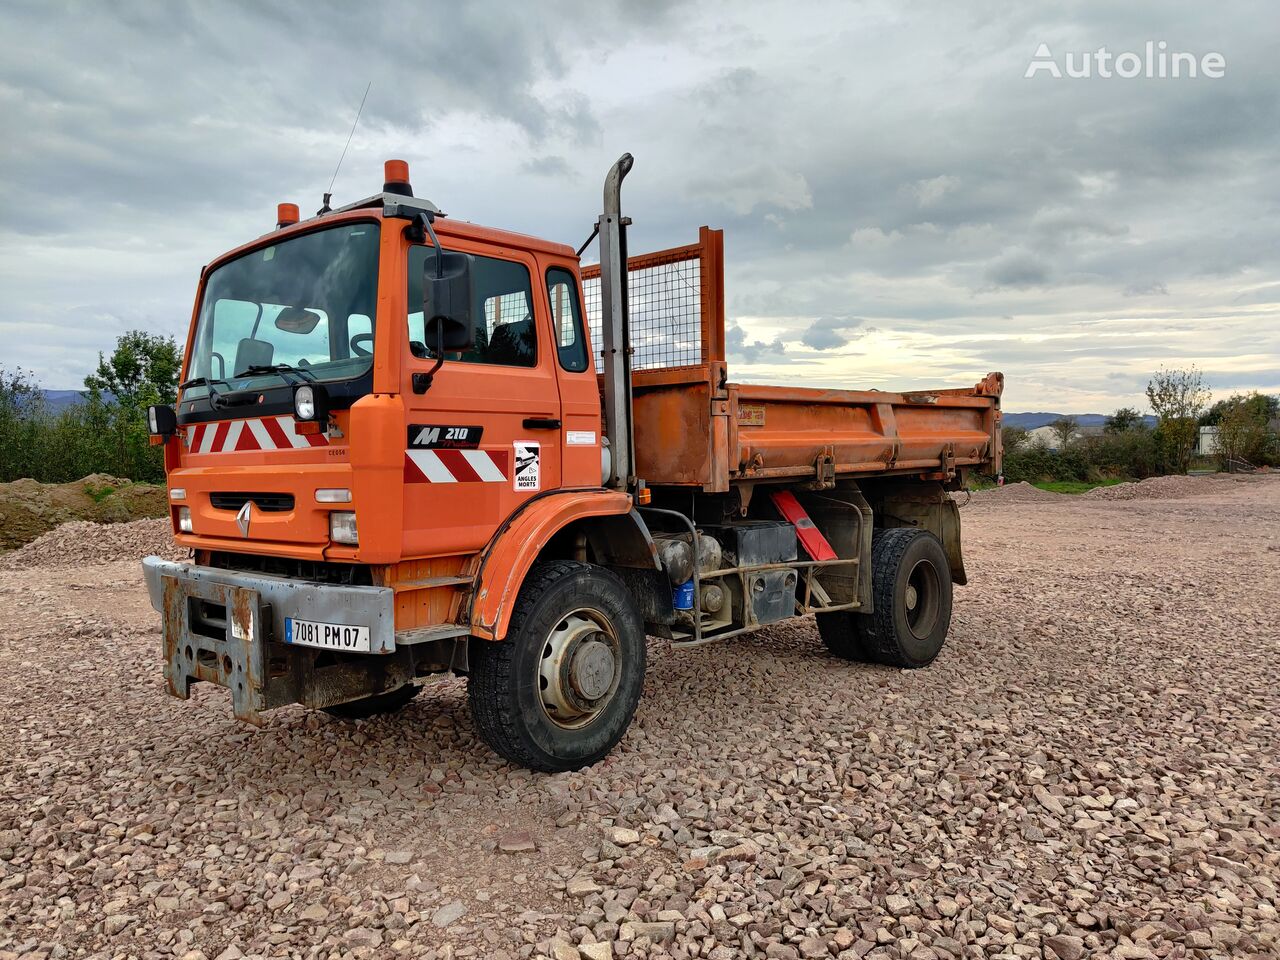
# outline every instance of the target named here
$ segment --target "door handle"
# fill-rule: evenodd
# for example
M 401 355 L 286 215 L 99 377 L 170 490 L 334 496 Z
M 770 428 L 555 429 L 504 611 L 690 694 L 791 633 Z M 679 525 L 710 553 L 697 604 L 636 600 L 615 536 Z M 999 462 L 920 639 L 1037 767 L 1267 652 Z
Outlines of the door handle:
M 542 418 L 532 417 L 523 419 L 523 427 L 526 429 L 559 429 L 561 426 L 561 420 L 557 418 Z

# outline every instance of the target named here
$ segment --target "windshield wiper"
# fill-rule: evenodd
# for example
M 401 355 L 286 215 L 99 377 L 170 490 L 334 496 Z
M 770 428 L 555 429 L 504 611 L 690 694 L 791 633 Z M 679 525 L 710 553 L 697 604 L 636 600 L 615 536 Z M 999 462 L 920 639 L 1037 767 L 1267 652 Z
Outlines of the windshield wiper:
M 227 380 L 220 378 L 213 378 L 202 376 L 198 376 L 187 380 L 179 384 L 177 390 L 184 390 L 192 387 L 201 386 L 212 388 L 214 384 L 218 384 L 229 385 Z
M 283 375 L 290 373 L 296 374 L 304 381 L 314 382 L 317 378 L 314 374 L 304 368 L 299 368 L 287 363 L 261 365 L 257 364 L 249 366 L 236 376 L 251 375 L 276 374 Z
M 204 386 L 208 388 L 208 401 L 211 409 L 216 410 L 221 406 L 222 396 L 214 388 L 215 383 L 230 387 L 228 381 L 222 378 L 214 378 L 203 376 L 198 376 L 187 380 L 179 384 L 177 389 L 182 392 L 191 387 Z

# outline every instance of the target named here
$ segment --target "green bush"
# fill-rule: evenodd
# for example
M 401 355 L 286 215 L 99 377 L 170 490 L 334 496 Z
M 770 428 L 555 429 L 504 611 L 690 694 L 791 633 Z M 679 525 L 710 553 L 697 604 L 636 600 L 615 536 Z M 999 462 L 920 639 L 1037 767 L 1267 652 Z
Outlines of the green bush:
M 1176 451 L 1162 440 L 1160 433 L 1140 425 L 1078 438 L 1058 450 L 1052 450 L 1043 442 L 1024 442 L 1004 447 L 1003 470 L 1006 481 L 1043 484 L 1056 482 L 1097 484 L 1109 481 L 1140 479 L 1168 472 L 1176 460 Z
M 1111 478 L 1132 479 L 1141 479 L 1162 473 L 1165 461 L 1152 430 L 1138 427 L 1117 432 L 1088 437 L 1079 444 L 1092 469 L 1098 473 L 1097 479 Z
M 69 482 L 97 472 L 138 481 L 161 482 L 164 477 L 162 448 L 150 446 L 145 423 L 145 409 L 137 405 L 120 403 L 93 392 L 83 401 L 54 412 L 47 409 L 42 394 L 30 375 L 20 370 L 10 373 L 0 369 L 0 483 L 27 477 L 43 482 Z
M 0 367 L 0 480 L 9 480 L 31 475 L 38 461 L 37 451 L 44 412 L 43 396 L 29 374 L 20 369 L 10 373 Z
M 1072 445 L 1060 450 L 1051 450 L 1042 442 L 1032 442 L 1005 454 L 1003 470 L 1006 481 L 1035 483 L 1057 480 L 1083 481 L 1089 479 L 1090 465 L 1078 444 Z

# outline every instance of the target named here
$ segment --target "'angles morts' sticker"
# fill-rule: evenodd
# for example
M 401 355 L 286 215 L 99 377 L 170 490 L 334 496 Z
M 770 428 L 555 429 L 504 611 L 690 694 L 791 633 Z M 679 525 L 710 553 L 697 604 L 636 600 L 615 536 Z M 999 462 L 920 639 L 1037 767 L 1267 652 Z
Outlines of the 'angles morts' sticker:
M 534 441 L 518 440 L 514 443 L 515 458 L 514 487 L 515 491 L 538 491 L 540 487 L 540 444 Z
M 431 425 L 413 424 L 408 427 L 407 445 L 409 449 L 474 449 L 479 447 L 483 430 L 482 426 Z

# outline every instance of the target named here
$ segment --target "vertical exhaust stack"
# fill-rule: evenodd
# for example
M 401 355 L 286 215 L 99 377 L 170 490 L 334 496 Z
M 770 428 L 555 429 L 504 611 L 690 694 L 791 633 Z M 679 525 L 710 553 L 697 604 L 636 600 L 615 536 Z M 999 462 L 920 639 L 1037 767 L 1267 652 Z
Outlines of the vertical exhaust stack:
M 605 418 L 605 430 L 612 454 L 611 470 L 605 486 L 627 490 L 633 480 L 635 458 L 632 422 L 632 386 L 629 323 L 626 228 L 630 221 L 621 215 L 620 198 L 622 182 L 633 166 L 633 156 L 626 152 L 610 169 L 604 185 L 604 211 L 598 220 L 600 252 Z

